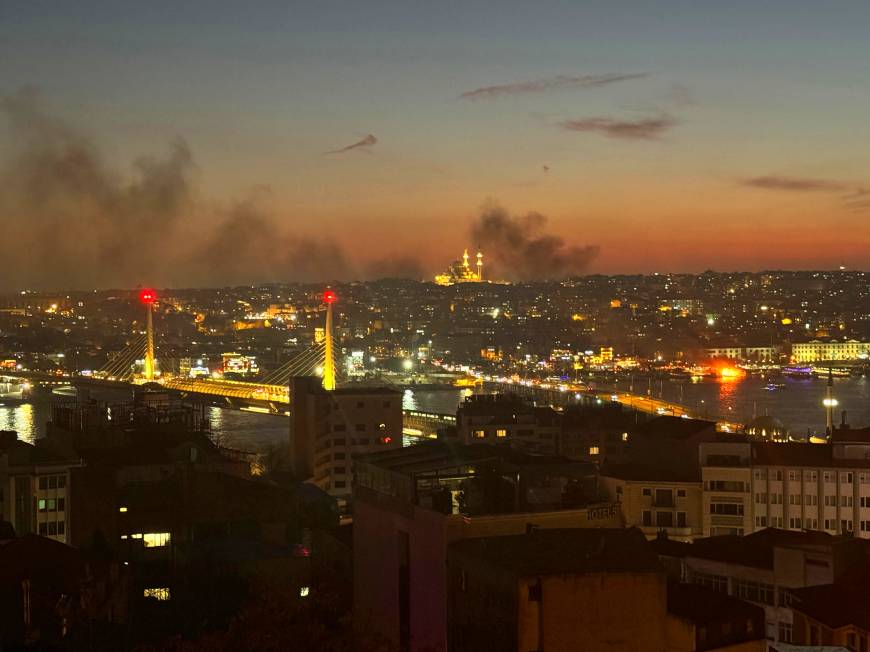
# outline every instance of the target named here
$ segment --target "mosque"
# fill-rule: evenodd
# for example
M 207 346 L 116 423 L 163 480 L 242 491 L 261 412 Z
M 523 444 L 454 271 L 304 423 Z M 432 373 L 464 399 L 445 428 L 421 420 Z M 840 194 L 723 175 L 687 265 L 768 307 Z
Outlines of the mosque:
M 476 264 L 474 268 L 470 265 L 469 260 L 470 256 L 466 248 L 461 261 L 457 260 L 452 263 L 444 272 L 435 276 L 435 283 L 444 286 L 449 286 L 457 283 L 478 282 L 484 282 L 483 271 L 483 255 L 479 250 L 476 255 Z

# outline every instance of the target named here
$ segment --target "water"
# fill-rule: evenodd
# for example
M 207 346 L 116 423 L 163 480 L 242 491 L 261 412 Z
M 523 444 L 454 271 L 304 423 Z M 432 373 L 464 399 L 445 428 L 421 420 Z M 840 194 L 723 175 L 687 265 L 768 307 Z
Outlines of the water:
M 724 382 L 677 383 L 666 381 L 653 381 L 652 394 L 685 405 L 701 414 L 705 412 L 711 417 L 722 416 L 734 421 L 747 422 L 755 415 L 769 414 L 778 418 L 796 435 L 803 435 L 809 430 L 817 434 L 825 430 L 825 414 L 821 403 L 825 395 L 826 379 L 782 379 L 786 387 L 772 391 L 765 391 L 766 380 L 750 377 L 738 381 Z M 288 443 L 289 425 L 286 417 L 210 407 L 207 412 L 215 440 L 222 445 L 247 451 L 262 452 Z M 16 430 L 22 439 L 31 442 L 43 435 L 50 415 L 50 399 L 46 398 L 23 404 L 0 405 L 0 430 Z M 834 394 L 839 402 L 835 421 L 839 423 L 841 409 L 847 411 L 849 423 L 854 427 L 870 426 L 870 378 L 834 378 Z M 403 408 L 440 413 L 454 413 L 458 404 L 470 390 L 405 390 Z M 635 393 L 645 393 L 648 382 L 635 379 Z M 620 389 L 627 390 L 627 382 L 621 382 Z

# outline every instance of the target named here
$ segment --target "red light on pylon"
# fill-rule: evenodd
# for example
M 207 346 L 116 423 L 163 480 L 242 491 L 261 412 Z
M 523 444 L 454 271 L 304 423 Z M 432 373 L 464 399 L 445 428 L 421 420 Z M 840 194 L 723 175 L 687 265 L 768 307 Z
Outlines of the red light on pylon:
M 335 303 L 337 300 L 337 296 L 335 292 L 331 289 L 327 289 L 323 295 L 323 299 L 324 303 L 329 304 Z
M 155 290 L 148 288 L 143 288 L 139 293 L 139 299 L 141 303 L 148 305 L 153 304 L 156 300 L 157 296 Z

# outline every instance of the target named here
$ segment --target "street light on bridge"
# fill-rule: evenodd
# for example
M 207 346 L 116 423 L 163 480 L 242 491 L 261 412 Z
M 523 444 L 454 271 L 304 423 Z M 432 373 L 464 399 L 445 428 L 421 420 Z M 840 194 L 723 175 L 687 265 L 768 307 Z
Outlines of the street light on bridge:
M 153 381 L 155 368 L 153 326 L 153 306 L 156 301 L 157 297 L 156 291 L 150 288 L 143 288 L 139 293 L 139 299 L 146 307 L 147 314 L 146 321 L 146 352 L 144 366 L 144 374 L 147 381 Z

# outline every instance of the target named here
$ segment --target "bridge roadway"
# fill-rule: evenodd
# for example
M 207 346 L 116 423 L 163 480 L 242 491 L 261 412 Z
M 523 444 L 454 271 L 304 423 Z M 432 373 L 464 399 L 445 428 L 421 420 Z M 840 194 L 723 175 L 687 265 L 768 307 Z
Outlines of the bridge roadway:
M 592 389 L 580 383 L 571 382 L 555 383 L 534 380 L 528 381 L 516 381 L 512 379 L 488 379 L 483 385 L 503 390 L 507 388 L 519 394 L 525 394 L 557 406 L 564 406 L 575 400 L 585 397 L 592 400 L 618 402 L 632 409 L 651 414 L 666 415 L 688 418 L 707 418 L 680 404 L 649 396 L 645 396 L 607 388 Z M 290 402 L 289 386 L 265 384 L 209 378 L 205 379 L 171 378 L 162 383 L 165 388 L 186 395 L 196 395 L 213 399 L 221 398 L 227 407 L 252 409 L 259 411 L 287 415 Z M 1 370 L 0 377 L 25 378 L 36 384 L 47 385 L 84 385 L 108 387 L 130 386 L 129 382 L 69 374 L 55 374 L 18 370 Z M 420 430 L 427 434 L 437 428 L 447 425 L 450 415 L 427 415 L 430 419 L 422 418 L 422 413 L 416 414 L 407 411 L 406 418 L 418 423 L 408 424 L 409 429 Z M 738 432 L 742 424 L 719 418 L 713 418 L 719 430 L 727 432 Z

